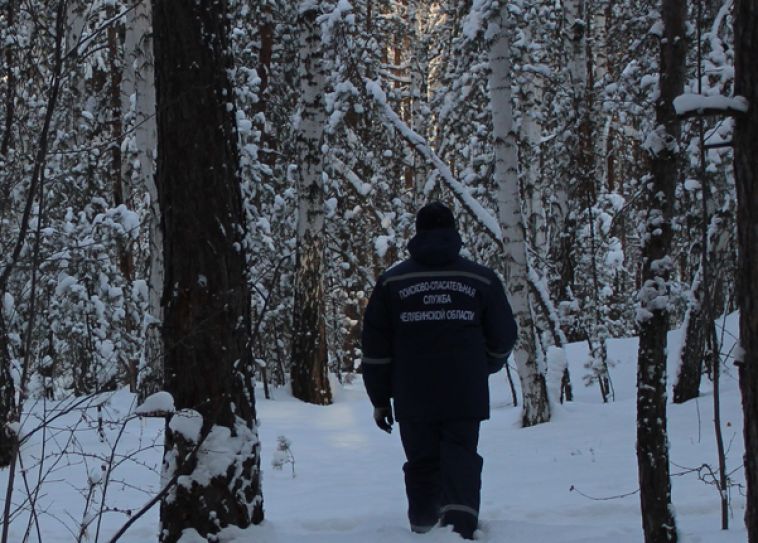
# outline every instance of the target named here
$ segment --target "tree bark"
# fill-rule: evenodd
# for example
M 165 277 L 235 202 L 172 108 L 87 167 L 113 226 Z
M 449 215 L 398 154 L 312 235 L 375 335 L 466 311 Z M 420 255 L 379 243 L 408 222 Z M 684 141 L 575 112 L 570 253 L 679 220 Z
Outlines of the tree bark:
M 15 454 L 15 446 L 17 442 L 16 433 L 7 425 L 16 419 L 15 386 L 11 371 L 12 358 L 8 347 L 8 333 L 5 314 L 0 309 L 0 468 L 10 465 L 12 459 Z M 9 158 L 8 154 L 11 148 L 13 123 L 15 115 L 16 84 L 13 66 L 13 52 L 14 48 L 10 43 L 6 43 L 3 55 L 6 62 L 5 71 L 4 126 L 2 140 L 0 144 L 0 165 Z M 11 34 L 15 25 L 14 21 L 16 8 L 14 0 L 8 0 L 5 12 L 7 32 Z M 6 199 L 2 198 L 3 213 L 6 203 Z
M 678 142 L 680 126 L 673 107 L 673 99 L 682 92 L 685 72 L 686 37 L 686 3 L 680 0 L 662 0 L 661 12 L 663 27 L 660 54 L 660 94 L 656 104 L 656 124 L 646 142 L 649 158 L 651 177 L 646 184 L 646 213 L 644 224 L 642 286 L 638 294 L 640 306 L 638 311 L 639 343 L 637 385 L 637 452 L 643 529 L 646 543 L 675 543 L 677 539 L 676 525 L 671 506 L 671 492 L 666 415 L 666 345 L 669 317 L 669 277 L 674 264 L 669 254 L 671 248 L 674 193 L 678 172 Z
M 4 160 L 8 158 L 7 155 L 13 141 L 12 132 L 15 118 L 16 92 L 16 80 L 14 66 L 14 43 L 9 39 L 4 45 L 4 59 L 6 64 L 4 72 L 5 79 L 4 106 L 5 109 L 3 135 L 0 141 L 0 158 Z M 16 0 L 7 0 L 5 8 L 5 24 L 7 29 L 8 39 L 13 32 L 15 25 Z
M 742 356 L 740 367 L 740 382 L 744 415 L 745 465 L 747 489 L 747 507 L 745 517 L 749 543 L 758 543 L 758 457 L 755 453 L 758 449 L 758 262 L 758 176 L 756 172 L 756 157 L 758 153 L 758 74 L 755 68 L 755 60 L 758 56 L 758 2 L 754 0 L 736 0 L 735 5 L 735 94 L 745 97 L 750 104 L 747 114 L 737 116 L 734 136 L 735 150 L 735 174 L 738 197 L 738 212 L 737 217 L 739 248 L 739 276 L 740 337 Z
M 326 118 L 324 99 L 326 77 L 322 59 L 323 51 L 317 18 L 318 12 L 315 6 L 301 13 L 300 53 L 300 80 L 301 104 L 297 138 L 298 176 L 298 244 L 295 282 L 291 382 L 293 395 L 306 402 L 323 405 L 331 403 L 332 399 L 328 378 L 328 355 L 326 337 L 326 297 L 324 285 L 324 215 L 323 162 L 321 148 Z
M 161 303 L 163 288 L 163 246 L 158 192 L 155 177 L 156 125 L 156 107 L 152 21 L 152 11 L 149 4 L 141 0 L 132 0 L 134 3 L 127 15 L 127 29 L 130 45 L 127 52 L 129 64 L 135 66 L 133 77 L 134 113 L 134 137 L 139 165 L 138 177 L 135 183 L 148 193 L 150 198 L 148 236 L 149 249 L 148 276 L 148 304 L 144 335 L 144 346 L 139 368 L 138 389 L 142 398 L 160 390 L 163 379 L 163 350 L 160 326 L 163 319 L 163 310 Z
M 490 45 L 489 58 L 490 66 L 489 87 L 494 139 L 495 164 L 494 175 L 497 191 L 499 221 L 503 231 L 506 288 L 519 329 L 519 340 L 513 352 L 522 386 L 523 406 L 522 420 L 524 427 L 550 421 L 550 410 L 544 373 L 539 366 L 533 316 L 529 296 L 527 251 L 517 171 L 517 152 L 511 100 L 510 41 L 513 25 L 505 7 L 492 22 L 500 26 Z
M 17 420 L 15 394 L 15 384 L 11 372 L 12 359 L 7 340 L 8 334 L 6 320 L 2 310 L 0 310 L 0 468 L 9 466 L 15 454 L 18 441 L 16 432 L 8 425 Z
M 199 0 L 195 2 L 153 0 L 156 72 L 158 148 L 157 181 L 163 228 L 165 272 L 163 299 L 165 315 L 163 326 L 165 389 L 173 395 L 178 412 L 167 426 L 164 462 L 164 481 L 181 474 L 177 488 L 162 501 L 160 542 L 177 542 L 184 530 L 193 529 L 205 538 L 230 525 L 242 528 L 263 519 L 260 485 L 260 448 L 257 436 L 252 378 L 250 299 L 246 277 L 246 262 L 242 241 L 244 237 L 233 91 L 227 72 L 231 67 L 226 0 Z M 203 422 L 194 435 L 176 421 L 197 413 Z M 194 455 L 195 442 L 204 443 Z
M 700 268 L 695 277 L 690 295 L 690 303 L 685 318 L 685 334 L 680 354 L 679 372 L 673 390 L 673 403 L 682 403 L 699 396 L 699 387 L 702 375 L 703 362 L 708 359 L 706 351 L 706 341 L 714 326 L 714 320 L 724 309 L 724 301 L 723 291 L 725 270 L 718 265 L 729 260 L 725 253 L 730 240 L 729 232 L 734 228 L 729 218 L 731 214 L 724 209 L 711 220 L 707 229 L 711 232 L 708 240 L 707 259 L 701 258 Z M 705 264 L 709 273 L 703 274 Z M 705 274 L 708 278 L 707 285 L 704 279 Z M 704 289 L 708 289 L 707 297 Z

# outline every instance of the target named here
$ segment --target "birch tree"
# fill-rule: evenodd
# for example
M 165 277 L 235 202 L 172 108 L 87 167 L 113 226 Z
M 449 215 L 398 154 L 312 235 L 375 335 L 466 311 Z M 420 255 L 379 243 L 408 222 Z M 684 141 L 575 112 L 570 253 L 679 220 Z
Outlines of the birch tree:
M 324 286 L 324 198 L 322 146 L 326 116 L 324 101 L 326 78 L 320 29 L 317 19 L 319 12 L 319 3 L 306 1 L 301 4 L 299 21 L 302 29 L 299 36 L 299 79 L 301 98 L 296 131 L 298 203 L 297 258 L 295 274 L 291 380 L 293 394 L 299 399 L 316 404 L 330 404 L 332 399 L 328 378 L 328 353 L 326 341 L 326 298 Z
M 755 60 L 758 55 L 758 3 L 754 0 L 735 0 L 735 94 L 744 97 L 749 105 L 748 112 L 737 116 L 734 138 L 735 146 L 735 173 L 738 196 L 739 279 L 741 288 L 739 293 L 741 358 L 740 365 L 740 383 L 744 415 L 745 465 L 747 489 L 747 506 L 745 516 L 749 543 L 758 543 L 758 457 L 755 453 L 758 448 L 758 262 L 758 189 L 758 175 L 756 171 L 756 157 L 758 153 L 758 74 L 755 68 Z
M 637 451 L 643 528 L 646 543 L 677 542 L 677 532 L 671 504 L 671 492 L 666 415 L 666 343 L 669 326 L 670 278 L 674 263 L 670 255 L 671 246 L 674 193 L 679 167 L 679 144 L 680 124 L 672 102 L 683 91 L 686 47 L 686 4 L 679 0 L 663 0 L 661 4 L 662 30 L 660 36 L 660 70 L 659 91 L 656 102 L 656 125 L 647 136 L 645 147 L 649 155 L 650 176 L 645 182 L 643 193 L 646 197 L 646 208 L 641 218 L 643 247 L 642 286 L 638 294 L 639 345 L 637 383 Z
M 522 212 L 522 203 L 518 180 L 517 147 L 511 100 L 511 80 L 510 39 L 514 32 L 513 19 L 507 6 L 498 10 L 490 20 L 487 32 L 493 35 L 489 48 L 490 73 L 489 78 L 490 108 L 492 115 L 495 164 L 494 177 L 497 189 L 498 218 L 503 234 L 503 250 L 505 282 L 512 308 L 519 327 L 519 337 L 514 353 L 522 385 L 523 405 L 522 421 L 525 427 L 548 421 L 551 417 L 544 374 L 538 363 L 538 347 L 529 295 L 527 249 Z
M 139 368 L 139 390 L 143 397 L 159 390 L 162 379 L 162 350 L 160 330 L 163 314 L 161 304 L 163 284 L 163 252 L 158 193 L 155 181 L 155 156 L 157 133 L 155 114 L 154 60 L 152 30 L 152 10 L 149 2 L 142 0 L 133 0 L 126 15 L 125 64 L 126 80 L 125 91 L 129 96 L 133 128 L 134 168 L 131 179 L 135 189 L 148 195 L 147 223 L 148 269 L 147 277 L 148 293 L 147 313 L 143 318 L 144 346 Z
M 250 301 L 243 244 L 244 234 L 233 91 L 229 78 L 230 66 L 228 7 L 224 0 L 204 0 L 189 3 L 157 0 L 153 1 L 157 103 L 158 156 L 157 181 L 162 217 L 165 262 L 163 339 L 164 345 L 165 389 L 172 394 L 178 411 L 167 424 L 163 471 L 163 483 L 183 479 L 161 503 L 161 542 L 175 542 L 192 534 L 210 538 L 226 526 L 246 527 L 263 519 L 260 483 L 260 446 L 258 441 L 252 375 Z

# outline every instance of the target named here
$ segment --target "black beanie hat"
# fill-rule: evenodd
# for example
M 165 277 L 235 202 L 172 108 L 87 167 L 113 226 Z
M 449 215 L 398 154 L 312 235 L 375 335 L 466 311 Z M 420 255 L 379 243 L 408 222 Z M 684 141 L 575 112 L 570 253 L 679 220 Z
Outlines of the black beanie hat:
M 454 217 L 451 210 L 439 201 L 435 201 L 428 204 L 419 210 L 416 217 L 416 228 L 417 232 L 438 229 L 455 228 L 456 226 Z

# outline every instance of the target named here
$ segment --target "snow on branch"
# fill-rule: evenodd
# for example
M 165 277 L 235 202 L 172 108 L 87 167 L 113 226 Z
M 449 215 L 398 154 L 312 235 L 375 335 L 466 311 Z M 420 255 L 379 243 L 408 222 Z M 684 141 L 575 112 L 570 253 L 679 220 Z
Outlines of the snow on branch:
M 359 176 L 342 161 L 333 155 L 330 159 L 331 164 L 334 166 L 336 171 L 346 179 L 359 195 L 364 197 L 370 194 L 372 187 L 369 183 L 364 182 Z
M 387 103 L 386 95 L 377 81 L 366 79 L 365 84 L 367 92 L 374 100 L 387 120 L 416 151 L 435 167 L 444 182 L 460 202 L 496 241 L 501 242 L 503 238 L 499 223 L 470 193 L 466 187 L 455 178 L 446 163 L 436 155 L 424 138 L 410 128 Z
M 719 95 L 708 96 L 688 93 L 677 96 L 673 101 L 673 105 L 678 116 L 683 118 L 706 115 L 729 115 L 745 113 L 749 110 L 749 103 L 746 98 L 741 96 L 731 97 Z

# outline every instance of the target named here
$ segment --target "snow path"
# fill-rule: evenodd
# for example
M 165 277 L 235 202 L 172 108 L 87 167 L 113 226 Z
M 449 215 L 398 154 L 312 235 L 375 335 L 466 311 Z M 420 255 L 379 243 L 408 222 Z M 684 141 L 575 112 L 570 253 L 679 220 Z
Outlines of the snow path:
M 532 428 L 519 429 L 520 409 L 512 408 L 504 372 L 491 377 L 492 419 L 482 425 L 480 452 L 484 458 L 480 541 L 496 543 L 639 543 L 642 539 L 638 495 L 598 502 L 581 495 L 604 497 L 626 494 L 637 489 L 635 442 L 635 384 L 636 339 L 610 340 L 608 349 L 615 363 L 610 370 L 616 392 L 616 403 L 602 405 L 598 388 L 582 386 L 586 345 L 572 344 L 566 348 L 577 401 L 555 408 L 553 422 Z M 460 543 L 458 536 L 441 527 L 421 536 L 409 532 L 405 515 L 406 506 L 401 468 L 404 459 L 397 429 L 389 436 L 374 427 L 370 406 L 359 378 L 351 385 L 335 387 L 336 404 L 326 407 L 307 405 L 292 399 L 284 389 L 275 390 L 273 399 L 265 400 L 260 389 L 257 403 L 262 444 L 263 491 L 266 520 L 261 526 L 223 532 L 221 543 Z M 744 501 L 737 489 L 733 490 L 731 531 L 721 532 L 717 490 L 699 481 L 695 472 L 673 477 L 673 500 L 682 543 L 735 543 L 747 540 L 743 523 Z M 143 449 L 137 462 L 124 462 L 114 473 L 107 503 L 124 509 L 140 507 L 158 487 L 162 423 L 160 419 L 133 420 L 122 439 L 124 446 Z M 76 456 L 52 475 L 41 502 L 41 528 L 44 543 L 69 543 L 76 539 L 63 525 L 76 527 L 75 519 L 82 519 L 84 500 L 78 489 L 86 487 L 87 473 L 99 472 L 99 462 Z M 710 386 L 704 379 L 701 398 L 683 405 L 669 405 L 672 472 L 678 474 L 707 462 L 716 466 Z M 734 371 L 731 367 L 723 376 L 722 405 L 724 435 L 728 450 L 727 464 L 737 482 L 743 482 L 740 394 Z M 126 533 L 121 543 L 144 543 L 157 541 L 158 511 L 155 507 Z M 289 438 L 295 461 L 295 478 L 288 464 L 280 472 L 271 467 L 279 435 Z M 111 398 L 105 415 L 114 419 L 132 411 L 134 397 L 122 390 Z M 107 541 L 126 519 L 122 513 L 106 514 L 99 542 Z M 106 450 L 93 431 L 80 431 L 77 437 L 84 451 Z M 11 523 L 11 542 L 21 542 L 26 524 L 22 517 Z M 677 360 L 680 332 L 671 332 L 670 362 Z M 8 470 L 1 470 L 0 489 L 4 492 Z M 14 503 L 23 498 L 22 485 L 18 482 Z M 107 429 L 109 441 L 115 439 L 118 427 Z M 728 330 L 736 330 L 736 316 L 730 316 Z M 94 541 L 94 526 L 90 527 L 88 541 Z M 48 450 L 56 442 L 48 434 Z M 28 460 L 39 451 L 27 450 Z

